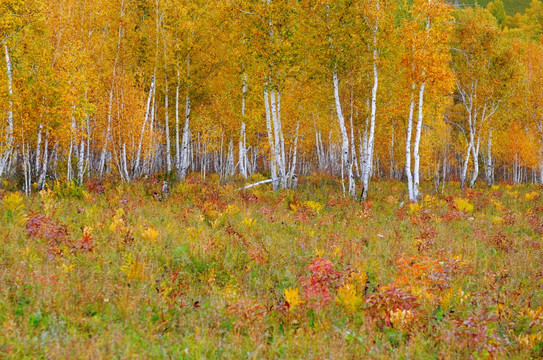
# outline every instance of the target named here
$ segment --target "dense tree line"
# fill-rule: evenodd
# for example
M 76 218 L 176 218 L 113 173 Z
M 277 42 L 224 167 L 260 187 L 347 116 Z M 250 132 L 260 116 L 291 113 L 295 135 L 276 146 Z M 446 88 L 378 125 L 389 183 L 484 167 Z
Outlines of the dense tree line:
M 507 17 L 501 0 L 492 1 L 487 7 L 454 7 L 454 2 L 439 0 L 302 0 L 184 1 L 162 0 L 4 0 L 0 6 L 0 40 L 5 62 L 0 77 L 0 176 L 19 180 L 26 192 L 44 187 L 48 178 L 82 182 L 88 177 L 115 176 L 127 182 L 148 174 L 167 173 L 182 180 L 190 171 L 247 177 L 256 172 L 268 173 L 275 189 L 293 186 L 297 175 L 323 171 L 341 177 L 345 193 L 355 197 L 359 183 L 366 198 L 372 178 L 383 177 L 406 180 L 411 201 L 418 198 L 421 180 L 434 180 L 436 187 L 448 180 L 458 180 L 462 186 L 473 186 L 483 176 L 489 186 L 496 181 L 543 183 L 543 42 L 543 3 L 534 0 L 524 14 Z

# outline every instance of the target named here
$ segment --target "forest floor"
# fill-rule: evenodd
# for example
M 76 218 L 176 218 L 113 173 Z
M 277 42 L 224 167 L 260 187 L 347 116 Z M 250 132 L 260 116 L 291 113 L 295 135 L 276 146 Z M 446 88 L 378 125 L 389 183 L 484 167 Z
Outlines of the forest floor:
M 540 187 L 504 185 L 461 191 L 457 184 L 448 184 L 443 195 L 427 195 L 421 203 L 401 205 L 407 189 L 401 182 L 375 182 L 366 204 L 342 198 L 340 183 L 325 176 L 301 178 L 298 191 L 273 192 L 266 186 L 235 192 L 238 184 L 220 184 L 215 176 L 203 181 L 195 176 L 173 186 L 168 197 L 152 194 L 160 189 L 159 181 L 109 185 L 91 182 L 84 187 L 58 184 L 29 198 L 4 190 L 0 194 L 0 358 L 13 359 L 115 358 L 236 359 L 255 358 L 318 359 L 363 358 L 380 359 L 543 358 L 543 201 Z

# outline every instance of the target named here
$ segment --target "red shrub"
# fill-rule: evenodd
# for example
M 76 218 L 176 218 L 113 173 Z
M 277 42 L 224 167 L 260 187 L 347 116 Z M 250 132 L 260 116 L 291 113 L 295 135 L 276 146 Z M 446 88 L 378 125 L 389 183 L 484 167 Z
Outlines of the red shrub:
M 309 264 L 308 268 L 311 273 L 311 277 L 303 281 L 303 292 L 309 306 L 318 309 L 323 308 L 328 306 L 333 297 L 332 291 L 338 288 L 343 277 L 342 274 L 335 270 L 334 265 L 330 260 L 319 257 Z

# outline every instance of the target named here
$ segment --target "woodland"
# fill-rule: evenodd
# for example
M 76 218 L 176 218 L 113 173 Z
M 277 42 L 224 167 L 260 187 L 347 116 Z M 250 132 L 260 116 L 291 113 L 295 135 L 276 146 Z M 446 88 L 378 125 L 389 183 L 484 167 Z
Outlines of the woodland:
M 0 339 L 0 359 L 543 359 L 543 1 L 377 0 L 0 0 Z
M 0 34 L 6 66 L 1 73 L 0 177 L 14 181 L 26 194 L 43 189 L 48 181 L 75 182 L 108 177 L 124 181 L 157 175 L 181 181 L 191 172 L 219 174 L 224 179 L 261 173 L 268 175 L 275 189 L 293 187 L 298 176 L 324 172 L 341 178 L 345 193 L 367 199 L 372 178 L 399 179 L 407 182 L 409 200 L 418 200 L 421 179 L 435 182 L 436 187 L 451 180 L 472 188 L 476 182 L 542 183 L 543 177 L 543 118 L 541 100 L 543 4 L 533 0 L 522 15 L 507 16 L 503 1 L 490 2 L 485 8 L 444 1 L 255 1 L 178 2 L 174 1 L 86 1 L 4 0 L 0 8 Z

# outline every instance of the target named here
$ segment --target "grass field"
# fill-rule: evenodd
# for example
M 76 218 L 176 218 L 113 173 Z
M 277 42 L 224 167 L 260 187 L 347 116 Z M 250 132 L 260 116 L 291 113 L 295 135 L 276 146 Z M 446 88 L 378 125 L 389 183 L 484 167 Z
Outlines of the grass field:
M 95 181 L 83 187 L 59 185 L 28 198 L 4 191 L 0 195 L 0 358 L 13 359 L 115 358 L 234 359 L 254 358 L 317 359 L 329 358 L 416 359 L 505 358 L 522 359 L 543 357 L 543 201 L 540 187 L 499 185 L 489 189 L 462 190 L 450 184 L 443 195 L 433 196 L 430 188 L 421 204 L 401 205 L 406 189 L 402 182 L 375 182 L 370 201 L 362 204 L 343 198 L 338 182 L 328 177 L 300 178 L 300 190 L 275 193 L 264 187 L 235 192 L 237 185 L 221 185 L 216 177 L 203 181 L 196 176 L 173 186 L 167 198 L 155 193 L 160 187 L 158 181 L 103 186 Z
M 523 13 L 526 8 L 530 7 L 531 0 L 503 0 L 504 4 L 506 10 L 508 15 L 512 16 L 518 13 Z M 469 4 L 471 5 L 477 3 L 483 7 L 486 7 L 491 0 L 463 0 L 462 2 L 465 4 Z

